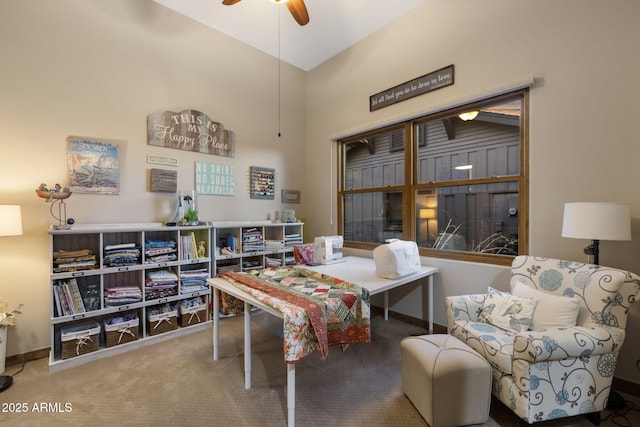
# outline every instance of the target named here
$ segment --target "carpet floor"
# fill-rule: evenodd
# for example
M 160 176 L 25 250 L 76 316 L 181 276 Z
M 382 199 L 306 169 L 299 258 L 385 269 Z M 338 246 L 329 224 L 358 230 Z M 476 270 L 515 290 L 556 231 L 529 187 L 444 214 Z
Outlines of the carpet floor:
M 49 374 L 47 358 L 28 362 L 19 373 L 20 366 L 7 367 L 4 375 L 14 375 L 14 385 L 0 394 L 0 424 L 4 426 L 84 426 L 94 424 L 129 426 L 285 426 L 287 418 L 286 370 L 282 357 L 282 339 L 266 331 L 270 327 L 255 321 L 252 325 L 253 344 L 252 389 L 244 390 L 243 353 L 243 317 L 221 320 L 220 360 L 213 362 L 211 328 Z M 393 319 L 385 322 L 379 315 L 372 318 L 372 343 L 351 345 L 344 352 L 333 347 L 324 361 L 317 352 L 296 364 L 296 425 L 301 426 L 424 426 L 428 425 L 402 392 L 400 364 L 400 340 L 407 336 L 427 333 L 423 328 Z M 624 413 L 603 413 L 603 427 L 640 425 L 640 414 L 632 408 L 639 398 L 623 395 L 629 401 Z M 494 398 L 487 427 L 519 425 L 519 419 Z M 583 416 L 535 424 L 540 427 L 592 426 Z

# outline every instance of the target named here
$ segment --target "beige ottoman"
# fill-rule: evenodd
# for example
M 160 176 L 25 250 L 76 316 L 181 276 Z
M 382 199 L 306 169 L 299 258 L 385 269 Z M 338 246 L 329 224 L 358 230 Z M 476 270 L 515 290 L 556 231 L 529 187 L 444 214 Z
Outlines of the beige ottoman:
M 458 426 L 484 423 L 488 420 L 491 398 L 491 368 L 487 361 L 474 350 L 458 339 L 450 335 L 427 335 L 404 338 L 401 343 L 401 352 L 403 391 L 431 427 Z

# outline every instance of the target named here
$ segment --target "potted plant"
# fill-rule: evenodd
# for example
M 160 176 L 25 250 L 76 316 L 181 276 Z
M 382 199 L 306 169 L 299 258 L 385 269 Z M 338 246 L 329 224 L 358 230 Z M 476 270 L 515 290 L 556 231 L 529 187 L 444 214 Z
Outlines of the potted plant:
M 189 207 L 184 211 L 183 222 L 187 225 L 197 225 L 199 224 L 198 213 L 196 210 L 191 207 Z
M 20 309 L 23 305 L 21 304 L 15 309 L 11 311 L 8 311 L 8 304 L 5 299 L 0 297 L 0 373 L 4 372 L 5 365 L 6 351 L 6 347 L 7 327 L 15 325 L 15 320 L 17 315 L 21 314 Z

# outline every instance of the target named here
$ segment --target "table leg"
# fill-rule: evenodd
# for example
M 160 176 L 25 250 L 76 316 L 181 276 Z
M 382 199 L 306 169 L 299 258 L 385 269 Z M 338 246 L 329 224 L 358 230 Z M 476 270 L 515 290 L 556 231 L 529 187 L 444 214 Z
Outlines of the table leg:
M 216 361 L 219 359 L 219 290 L 214 287 L 213 290 L 213 344 L 213 360 Z
M 384 320 L 387 321 L 388 319 L 388 308 L 389 304 L 388 291 L 385 291 L 384 294 Z
M 245 380 L 245 389 L 251 389 L 251 306 L 248 302 L 244 302 L 244 358 Z
M 295 364 L 291 363 L 287 363 L 287 397 L 288 419 L 288 427 L 294 427 L 295 425 Z
M 429 330 L 429 334 L 433 334 L 433 285 L 433 275 L 429 275 L 428 278 L 428 311 L 429 326 L 428 324 Z

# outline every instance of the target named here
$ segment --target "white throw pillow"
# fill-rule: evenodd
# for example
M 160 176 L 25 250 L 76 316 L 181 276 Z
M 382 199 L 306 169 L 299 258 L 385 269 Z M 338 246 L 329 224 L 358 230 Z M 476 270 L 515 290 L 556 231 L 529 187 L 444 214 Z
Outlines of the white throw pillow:
M 548 294 L 533 288 L 518 280 L 514 285 L 512 291 L 514 295 L 522 297 L 529 297 L 535 299 L 537 303 L 533 316 L 531 329 L 542 329 L 550 327 L 575 326 L 579 309 L 579 299 Z
M 536 301 L 532 298 L 515 296 L 509 293 L 500 291 L 493 288 L 489 287 L 487 297 L 482 307 L 480 315 L 480 320 L 500 328 L 514 332 L 519 332 L 527 330 L 531 327 L 533 313 L 536 306 Z

